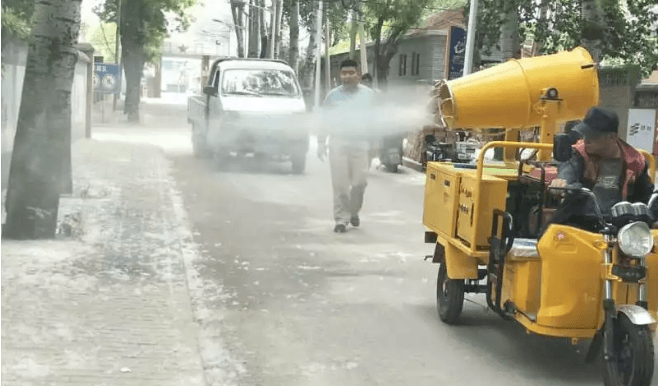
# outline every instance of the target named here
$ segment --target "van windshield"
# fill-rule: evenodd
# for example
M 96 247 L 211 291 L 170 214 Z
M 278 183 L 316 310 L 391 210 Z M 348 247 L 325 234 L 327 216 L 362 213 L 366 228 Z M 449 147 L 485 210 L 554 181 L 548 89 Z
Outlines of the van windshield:
M 300 95 L 300 91 L 295 78 L 295 74 L 289 71 L 275 70 L 232 69 L 224 72 L 222 83 L 222 95 L 261 95 L 291 97 L 296 97 Z

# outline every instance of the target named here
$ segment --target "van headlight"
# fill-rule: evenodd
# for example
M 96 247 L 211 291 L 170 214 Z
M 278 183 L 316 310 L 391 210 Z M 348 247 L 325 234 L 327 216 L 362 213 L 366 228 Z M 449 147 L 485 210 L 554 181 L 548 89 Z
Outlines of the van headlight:
M 636 257 L 644 257 L 652 251 L 654 241 L 650 229 L 646 223 L 642 222 L 634 222 L 623 227 L 618 234 L 618 243 L 621 250 L 625 255 Z

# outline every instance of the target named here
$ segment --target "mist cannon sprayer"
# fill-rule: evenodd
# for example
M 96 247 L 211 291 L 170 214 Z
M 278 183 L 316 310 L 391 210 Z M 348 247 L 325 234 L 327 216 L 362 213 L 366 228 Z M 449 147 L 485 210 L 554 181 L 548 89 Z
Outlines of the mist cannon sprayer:
M 518 142 L 517 136 L 520 132 L 539 127 L 539 143 L 551 144 L 561 122 L 583 119 L 588 109 L 599 104 L 599 86 L 597 66 L 586 49 L 579 47 L 572 50 L 550 55 L 514 60 L 457 79 L 439 82 L 435 88 L 435 98 L 442 123 L 452 129 L 475 130 L 495 128 L 506 128 L 506 141 Z M 538 159 L 542 161 L 550 160 L 551 153 L 543 148 L 538 155 Z

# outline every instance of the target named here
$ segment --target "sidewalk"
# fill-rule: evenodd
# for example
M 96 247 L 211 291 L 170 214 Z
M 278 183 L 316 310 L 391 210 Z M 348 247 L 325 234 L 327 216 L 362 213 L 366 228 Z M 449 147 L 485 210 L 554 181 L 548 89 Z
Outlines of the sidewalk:
M 193 314 L 190 291 L 197 291 L 190 268 L 190 231 L 168 175 L 168 164 L 160 149 L 150 146 L 81 140 L 73 146 L 74 195 L 61 198 L 60 219 L 65 225 L 61 229 L 74 235 L 50 241 L 2 241 L 2 385 L 113 385 L 205 385 L 201 353 L 209 350 L 199 338 L 203 334 Z

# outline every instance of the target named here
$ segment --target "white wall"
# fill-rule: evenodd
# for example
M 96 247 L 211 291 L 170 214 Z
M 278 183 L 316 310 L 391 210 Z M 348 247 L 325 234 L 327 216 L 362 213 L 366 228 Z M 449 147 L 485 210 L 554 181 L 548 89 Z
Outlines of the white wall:
M 2 180 L 3 186 L 7 181 L 9 168 L 20 107 L 27 56 L 28 46 L 23 42 L 13 40 L 2 46 L 2 60 L 1 101 L 1 140 L 2 162 Z M 87 62 L 82 54 L 76 66 L 72 88 L 71 103 L 72 143 L 85 137 Z

